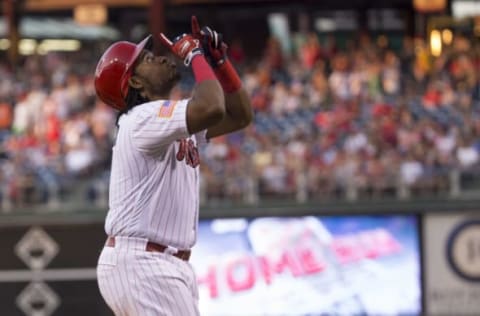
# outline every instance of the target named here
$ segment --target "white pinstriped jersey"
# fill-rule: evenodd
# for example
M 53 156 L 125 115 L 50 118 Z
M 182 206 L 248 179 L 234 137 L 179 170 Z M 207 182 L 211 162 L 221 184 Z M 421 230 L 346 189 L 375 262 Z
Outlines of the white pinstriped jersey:
M 122 115 L 119 121 L 119 129 L 113 150 L 109 194 L 109 211 L 106 219 L 105 228 L 107 235 L 145 238 L 150 241 L 182 249 L 189 249 L 195 244 L 198 220 L 199 200 L 199 164 L 187 164 L 188 153 L 184 160 L 178 161 L 176 155 L 182 143 L 178 140 L 187 139 L 190 143 L 190 149 L 206 142 L 206 130 L 190 137 L 187 129 L 186 114 L 188 99 L 177 101 L 155 101 L 136 106 L 127 113 Z

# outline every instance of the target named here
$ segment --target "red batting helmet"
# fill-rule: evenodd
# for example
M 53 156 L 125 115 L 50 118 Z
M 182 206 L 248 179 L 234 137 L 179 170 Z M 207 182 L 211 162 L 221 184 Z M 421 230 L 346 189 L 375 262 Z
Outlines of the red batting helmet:
M 133 66 L 143 49 L 150 49 L 152 45 L 152 36 L 150 35 L 137 44 L 126 41 L 122 41 L 114 43 L 105 51 L 97 65 L 95 73 L 95 80 L 94 82 L 97 95 L 102 101 L 118 110 L 123 110 L 126 106 L 125 98 L 128 92 L 128 81 L 132 74 Z

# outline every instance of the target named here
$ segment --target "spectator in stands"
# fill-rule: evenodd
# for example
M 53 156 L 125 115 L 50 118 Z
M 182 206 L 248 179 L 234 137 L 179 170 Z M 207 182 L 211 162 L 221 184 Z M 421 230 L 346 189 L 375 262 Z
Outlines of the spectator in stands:
M 437 57 L 432 56 L 425 41 L 405 37 L 400 51 L 388 47 L 388 38 L 376 40 L 363 33 L 343 51 L 333 36 L 319 37 L 315 32 L 304 31 L 292 56 L 284 55 L 279 40 L 270 38 L 262 55 L 249 61 L 239 41 L 233 41 L 229 51 L 232 58 L 243 63 L 243 79 L 256 113 L 256 123 L 244 131 L 213 141 L 205 148 L 202 181 L 208 198 L 243 200 L 257 185 L 261 194 L 292 198 L 298 187 L 305 186 L 310 198 L 325 198 L 358 194 L 374 195 L 391 194 L 401 187 L 421 192 L 447 190 L 448 173 L 455 169 L 464 172 L 480 169 L 480 112 L 479 47 L 469 38 L 456 36 L 453 44 Z M 115 114 L 95 98 L 92 76 L 94 60 L 86 64 L 79 62 L 83 56 L 70 55 L 68 60 L 60 55 L 28 56 L 17 79 L 7 65 L 0 64 L 0 140 L 2 145 L 0 187 L 3 193 L 19 203 L 22 197 L 34 201 L 53 194 L 51 190 L 33 194 L 30 188 L 42 188 L 36 183 L 47 184 L 50 188 L 61 187 L 63 192 L 73 188 L 72 177 L 100 180 L 105 186 L 108 176 L 110 148 L 114 139 Z M 179 98 L 185 95 L 189 82 L 187 78 L 173 94 Z

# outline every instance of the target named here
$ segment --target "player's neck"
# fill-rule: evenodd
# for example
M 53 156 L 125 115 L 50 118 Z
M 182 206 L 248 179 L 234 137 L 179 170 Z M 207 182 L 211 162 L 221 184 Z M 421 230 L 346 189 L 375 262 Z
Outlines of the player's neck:
M 171 94 L 158 94 L 154 95 L 150 96 L 152 97 L 148 97 L 148 98 L 150 101 L 163 100 L 169 99 L 169 95 Z
M 158 93 L 152 92 L 146 93 L 146 99 L 150 101 L 163 100 L 164 100 L 168 99 L 170 95 L 170 91 L 162 93 Z

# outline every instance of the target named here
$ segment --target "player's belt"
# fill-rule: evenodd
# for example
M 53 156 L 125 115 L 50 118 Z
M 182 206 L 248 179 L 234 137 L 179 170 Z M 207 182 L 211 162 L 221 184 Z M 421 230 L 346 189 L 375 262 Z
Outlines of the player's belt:
M 147 242 L 146 245 L 145 250 L 150 252 L 154 252 L 167 253 L 172 255 L 182 260 L 187 261 L 189 260 L 191 254 L 191 250 L 179 250 L 175 248 L 151 242 Z M 105 246 L 110 247 L 115 247 L 115 237 L 110 237 L 107 238 L 107 240 Z

